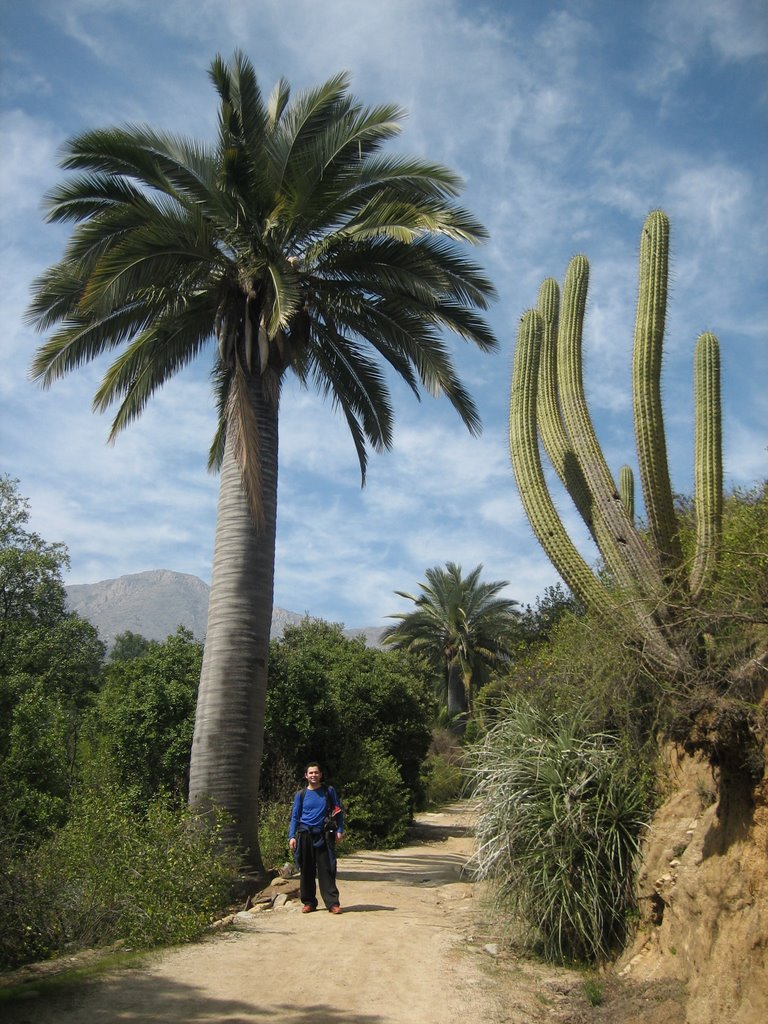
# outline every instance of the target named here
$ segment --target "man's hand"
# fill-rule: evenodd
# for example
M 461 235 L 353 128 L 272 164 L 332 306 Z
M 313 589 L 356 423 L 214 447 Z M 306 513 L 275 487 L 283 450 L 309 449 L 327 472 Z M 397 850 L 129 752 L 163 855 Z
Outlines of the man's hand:
M 336 832 L 336 841 L 340 843 L 343 839 L 343 833 L 339 832 Z
M 291 851 L 295 851 L 297 843 L 297 841 L 295 837 L 289 840 L 289 847 Z

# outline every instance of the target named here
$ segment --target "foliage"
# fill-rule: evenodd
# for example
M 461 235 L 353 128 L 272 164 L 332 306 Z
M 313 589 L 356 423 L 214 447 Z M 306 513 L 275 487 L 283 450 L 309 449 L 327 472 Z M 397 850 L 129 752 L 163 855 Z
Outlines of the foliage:
M 65 595 L 61 573 L 70 563 L 64 545 L 47 543 L 35 533 L 28 530 L 29 502 L 18 494 L 18 481 L 4 474 L 0 479 L 0 671 L 7 672 L 15 662 L 15 652 L 20 636 L 30 627 L 50 625 L 60 621 L 65 616 Z
M 387 652 L 366 647 L 362 639 L 346 639 L 340 627 L 308 620 L 300 626 L 287 628 L 282 639 L 271 644 L 270 685 L 267 697 L 264 776 L 268 781 L 274 774 L 271 768 L 281 756 L 290 763 L 294 785 L 301 781 L 305 764 L 315 758 L 323 765 L 326 779 L 334 784 L 343 796 L 349 827 L 357 832 L 358 840 L 380 844 L 402 834 L 403 825 L 421 799 L 421 768 L 430 742 L 429 721 L 433 710 L 424 673 L 419 663 L 402 652 Z
M 109 778 L 120 788 L 132 790 L 140 801 L 149 801 L 163 790 L 185 799 L 187 793 L 189 761 L 203 644 L 194 639 L 189 629 L 180 628 L 163 642 L 146 642 L 143 646 L 131 641 L 132 648 L 142 653 L 128 659 L 122 646 L 121 655 L 106 665 L 104 682 L 89 719 L 91 769 L 98 777 Z
M 137 812 L 132 795 L 107 787 L 80 796 L 65 827 L 38 846 L 23 848 L 3 844 L 0 890 L 0 966 L 7 968 L 72 948 L 107 944 L 121 938 L 138 947 L 187 941 L 200 935 L 226 901 L 235 866 L 217 852 L 218 834 L 188 812 L 159 799 Z
M 523 649 L 529 648 L 535 644 L 545 642 L 554 628 L 562 618 L 569 614 L 574 615 L 581 614 L 583 610 L 576 599 L 559 582 L 552 586 L 546 587 L 543 596 L 537 596 L 534 606 L 528 605 L 519 613 L 518 629 Z
M 60 696 L 47 691 L 41 680 L 19 675 L 0 679 L 0 702 L 11 711 L 3 720 L 0 759 L 0 832 L 24 835 L 43 834 L 65 821 L 72 784 L 72 771 L 68 754 L 69 719 Z
M 765 750 L 768 743 L 768 720 L 763 699 L 768 682 L 768 488 L 765 482 L 748 490 L 738 489 L 726 495 L 723 504 L 722 544 L 718 570 L 706 599 L 691 614 L 692 626 L 699 638 L 699 673 L 684 685 L 675 688 L 668 703 L 674 715 L 669 734 L 689 752 L 700 751 L 725 774 L 746 780 L 751 785 L 759 783 L 765 774 Z M 681 501 L 682 543 L 685 552 L 691 551 L 694 524 L 689 505 Z
M 350 844 L 357 846 L 391 848 L 402 844 L 411 818 L 414 801 L 413 794 L 408 791 L 402 776 L 402 769 L 396 757 L 388 751 L 382 739 L 364 737 L 355 742 L 355 763 L 353 772 L 348 770 L 349 781 L 343 787 L 343 803 L 345 815 L 345 829 L 349 834 Z
M 466 778 L 465 773 L 461 765 L 446 759 L 444 755 L 437 753 L 430 753 L 426 760 L 424 768 L 424 807 L 429 808 L 437 808 L 459 798 L 463 794 Z
M 262 801 L 260 805 L 259 828 L 259 843 L 265 868 L 269 871 L 277 871 L 286 862 L 293 861 L 293 856 L 288 846 L 288 828 L 292 807 L 292 799 L 288 801 Z
M 499 665 L 509 653 L 516 631 L 515 601 L 498 596 L 508 581 L 480 582 L 481 564 L 464 577 L 460 565 L 448 561 L 445 568 L 434 567 L 426 571 L 427 582 L 419 584 L 422 593 L 418 597 L 402 591 L 397 594 L 415 603 L 414 611 L 392 615 L 400 622 L 383 633 L 382 642 L 424 656 L 438 678 L 437 688 L 450 715 L 462 714 L 471 709 L 474 694 L 487 678 L 490 668 Z
M 481 806 L 477 830 L 476 874 L 497 881 L 499 906 L 524 928 L 523 941 L 554 961 L 594 961 L 607 957 L 623 940 L 633 899 L 634 868 L 642 830 L 648 818 L 648 794 L 613 739 L 602 733 L 587 733 L 577 717 L 546 713 L 518 697 L 475 750 L 469 773 Z
M 48 543 L 27 529 L 29 515 L 28 502 L 19 495 L 16 481 L 0 476 L 0 829 L 13 833 L 43 834 L 64 821 L 71 790 L 76 781 L 81 719 L 99 683 L 104 649 L 95 629 L 79 616 L 67 612 L 62 573 L 69 561 L 65 546 Z
M 439 807 L 460 797 L 463 793 L 466 781 L 464 769 L 467 759 L 466 734 L 461 738 L 448 726 L 433 725 L 431 742 L 427 757 L 422 769 L 424 799 L 420 809 Z
M 109 662 L 128 661 L 140 657 L 157 643 L 129 630 L 117 634 L 109 654 Z
M 592 612 L 578 616 L 564 615 L 552 630 L 546 642 L 534 645 L 510 666 L 508 673 L 484 688 L 477 701 L 477 720 L 486 732 L 506 714 L 509 696 L 522 695 L 543 711 L 550 709 L 554 714 L 578 715 L 588 729 L 598 732 L 608 732 L 617 737 L 637 761 L 655 756 L 655 738 L 670 719 L 671 691 L 664 700 L 657 678 L 626 643 L 626 637 L 619 624 L 613 625 Z

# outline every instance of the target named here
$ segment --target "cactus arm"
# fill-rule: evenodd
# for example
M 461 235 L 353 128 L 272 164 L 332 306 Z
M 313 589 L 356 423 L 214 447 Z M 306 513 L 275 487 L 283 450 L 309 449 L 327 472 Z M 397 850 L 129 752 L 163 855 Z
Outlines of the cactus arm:
M 558 343 L 558 366 L 559 390 L 565 424 L 575 453 L 593 498 L 595 508 L 598 544 L 608 566 L 622 585 L 656 597 L 660 592 L 660 577 L 655 559 L 630 521 L 597 440 L 587 405 L 582 379 L 582 337 L 589 273 L 588 260 L 582 255 L 576 255 L 570 262 L 566 275 L 562 297 Z
M 561 482 L 569 494 L 595 542 L 597 543 L 591 494 L 571 447 L 561 415 L 557 375 L 557 341 L 559 317 L 559 287 L 555 279 L 549 278 L 542 283 L 538 297 L 537 308 L 542 318 L 541 354 L 539 363 L 537 416 L 540 435 L 547 455 Z
M 633 405 L 636 443 L 642 491 L 650 531 L 664 570 L 676 569 L 681 565 L 682 556 L 668 467 L 661 398 L 660 382 L 663 338 L 665 325 L 669 260 L 669 222 L 662 210 L 654 210 L 646 217 L 641 236 L 639 285 L 633 351 Z
M 520 324 L 514 358 L 510 406 L 509 439 L 511 460 L 524 509 L 539 543 L 566 584 L 585 605 L 605 614 L 611 609 L 608 594 L 577 550 L 565 530 L 549 494 L 541 465 L 537 433 L 537 398 L 541 339 L 543 327 L 541 315 L 532 309 L 524 314 Z
M 723 486 L 721 409 L 720 398 L 720 360 L 718 339 L 708 331 L 698 337 L 694 362 L 694 469 L 696 524 L 696 550 L 690 581 L 691 597 L 693 601 L 699 600 L 712 580 L 719 554 L 722 526 L 722 500 Z
M 634 522 L 635 510 L 634 475 L 630 466 L 625 465 L 620 468 L 619 475 L 619 488 L 621 499 L 627 511 L 630 521 Z

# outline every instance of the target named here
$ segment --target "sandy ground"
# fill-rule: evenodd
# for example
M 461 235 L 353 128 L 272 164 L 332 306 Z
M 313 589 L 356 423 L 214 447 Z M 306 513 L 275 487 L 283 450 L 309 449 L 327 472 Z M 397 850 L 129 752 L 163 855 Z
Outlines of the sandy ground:
M 282 908 L 239 916 L 234 928 L 210 936 L 206 941 L 157 953 L 138 968 L 118 972 L 77 987 L 0 1006 L 0 1019 L 10 1024 L 204 1024 L 458 1024 L 569 1024 L 608 1019 L 585 1002 L 582 975 L 502 956 L 482 930 L 481 896 L 462 871 L 472 848 L 470 807 L 460 803 L 441 813 L 421 815 L 409 847 L 387 852 L 362 852 L 340 858 L 338 876 L 343 912 L 338 917 L 323 911 L 304 915 L 295 899 Z

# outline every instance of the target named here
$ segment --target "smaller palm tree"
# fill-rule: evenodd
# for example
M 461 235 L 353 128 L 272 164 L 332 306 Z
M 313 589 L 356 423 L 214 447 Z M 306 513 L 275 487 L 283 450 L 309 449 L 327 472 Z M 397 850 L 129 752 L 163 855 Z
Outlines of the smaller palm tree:
M 503 662 L 509 655 L 517 624 L 516 601 L 498 596 L 509 581 L 480 582 L 481 564 L 463 578 L 461 566 L 449 561 L 444 568 L 434 567 L 426 571 L 426 583 L 419 584 L 422 593 L 417 596 L 399 590 L 395 593 L 415 603 L 415 610 L 390 616 L 400 622 L 385 631 L 381 642 L 424 656 L 440 674 L 440 689 L 451 720 L 463 725 L 479 686 L 487 680 L 489 670 Z

